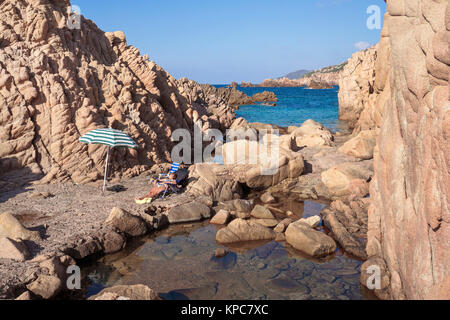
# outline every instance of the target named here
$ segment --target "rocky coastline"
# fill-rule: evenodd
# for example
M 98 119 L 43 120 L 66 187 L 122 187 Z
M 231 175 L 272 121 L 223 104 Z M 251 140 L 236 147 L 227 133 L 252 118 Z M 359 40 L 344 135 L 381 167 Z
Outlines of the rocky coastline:
M 407 5 L 401 0 L 390 0 L 380 43 L 370 49 L 357 53 L 336 73 L 318 75 L 318 83 L 339 84 L 339 117 L 348 123 L 350 132 L 333 132 L 311 119 L 298 127 L 280 128 L 269 124 L 249 123 L 233 114 L 238 104 L 275 103 L 272 93 L 249 97 L 234 88 L 217 88 L 185 79 L 177 80 L 126 42 L 123 32 L 105 33 L 84 17 L 81 30 L 66 29 L 68 1 L 45 3 L 33 8 L 28 3 L 6 0 L 0 3 L 2 19 L 0 45 L 0 105 L 2 112 L 0 119 L 0 299 L 54 299 L 67 290 L 68 268 L 90 257 L 118 252 L 132 239 L 156 232 L 170 225 L 211 219 L 211 223 L 223 225 L 216 236 L 217 242 L 226 245 L 248 241 L 268 240 L 285 241 L 311 259 L 332 255 L 337 247 L 365 262 L 361 272 L 361 285 L 367 285 L 370 266 L 381 268 L 381 288 L 373 291 L 380 299 L 448 299 L 448 184 L 448 79 L 450 64 L 446 38 L 449 32 L 450 6 L 442 1 L 421 0 L 421 5 Z M 275 174 L 262 174 L 260 170 L 272 162 L 266 154 L 257 153 L 258 164 L 246 164 L 250 153 L 244 152 L 242 158 L 226 157 L 234 150 L 253 150 L 253 142 L 245 139 L 225 143 L 221 149 L 225 164 L 201 163 L 188 166 L 189 184 L 182 193 L 158 200 L 147 206 L 135 205 L 133 198 L 147 189 L 150 178 L 170 169 L 171 132 L 179 127 L 192 131 L 197 124 L 203 130 L 249 129 L 265 133 L 263 145 L 275 151 L 275 141 L 279 143 Z M 109 183 L 124 186 L 121 192 L 110 191 L 105 198 L 99 193 L 105 148 L 77 144 L 78 138 L 91 129 L 107 126 L 121 129 L 137 140 L 143 148 L 113 153 L 113 162 L 119 164 Z M 273 204 L 274 195 L 325 201 L 328 205 L 319 216 L 299 220 Z M 138 286 L 110 288 L 91 298 L 101 300 L 160 299 L 150 287 Z M 245 197 L 249 189 L 262 192 L 257 204 Z M 272 87 L 287 80 L 265 83 Z M 326 227 L 324 231 L 317 229 L 320 222 Z M 398 46 L 405 40 L 411 45 Z
M 343 63 L 335 66 L 326 67 L 319 70 L 313 71 L 306 74 L 302 77 L 297 79 L 291 79 L 286 77 L 274 79 L 265 79 L 262 83 L 258 84 L 254 84 L 243 81 L 240 86 L 244 87 L 305 87 L 311 89 L 328 89 L 333 87 L 339 85 L 340 74 L 348 62 Z
M 345 164 L 357 160 L 337 151 L 349 136 L 337 136 L 311 119 L 300 127 L 285 128 L 281 146 L 286 160 L 280 160 L 277 176 L 261 175 L 254 165 L 245 165 L 230 161 L 223 165 L 206 163 L 193 165 L 189 169 L 191 181 L 184 193 L 161 200 L 156 200 L 152 205 L 141 207 L 129 200 L 147 187 L 150 176 L 168 170 L 169 164 L 159 166 L 145 174 L 134 178 L 117 178 L 110 183 L 124 184 L 126 191 L 117 193 L 109 192 L 104 199 L 98 191 L 100 184 L 95 182 L 78 186 L 69 182 L 62 184 L 35 184 L 24 190 L 12 190 L 5 195 L 1 205 L 2 217 L 10 217 L 0 221 L 0 230 L 13 247 L 7 253 L 9 258 L 1 263 L 2 283 L 1 298 L 51 299 L 63 293 L 68 275 L 64 271 L 68 267 L 93 256 L 117 252 L 125 247 L 127 241 L 162 229 L 171 224 L 186 223 L 208 219 L 213 223 L 228 225 L 217 234 L 218 243 L 229 244 L 247 241 L 276 239 L 280 241 L 288 241 L 294 248 L 314 257 L 333 254 L 337 243 L 357 256 L 358 250 L 350 239 L 364 237 L 365 207 L 358 210 L 362 230 L 358 233 L 348 231 L 351 222 L 341 219 L 340 229 L 330 236 L 314 229 L 322 219 L 317 216 L 306 221 L 293 219 L 290 213 L 278 209 L 272 205 L 272 193 L 285 198 L 296 193 L 295 183 L 307 184 L 309 189 L 303 188 L 299 198 L 328 200 L 339 199 L 347 200 L 365 196 L 368 191 L 367 182 L 372 173 L 364 165 L 359 173 L 345 171 Z M 267 191 L 261 195 L 262 206 L 245 199 L 244 188 Z M 329 170 L 348 177 L 349 184 L 345 187 L 335 185 L 336 180 L 324 178 Z M 242 141 L 223 145 L 225 150 L 236 144 L 249 143 Z M 344 164 L 343 170 L 334 168 L 339 163 Z M 61 206 L 66 209 L 62 212 L 54 209 Z M 128 298 L 135 297 L 132 293 L 128 293 Z M 316 165 L 316 159 L 322 162 Z M 77 204 L 78 210 L 71 204 Z M 319 153 L 321 157 L 313 157 Z
M 229 216 L 235 218 L 229 227 L 249 231 L 241 235 L 257 239 L 275 236 L 274 228 L 290 230 L 287 224 L 277 225 L 288 216 L 277 217 L 264 206 L 265 218 L 258 217 L 254 204 L 246 204 L 243 192 L 245 188 L 264 189 L 300 176 L 306 168 L 302 154 L 297 152 L 299 148 L 331 146 L 334 138 L 331 132 L 312 120 L 297 128 L 279 128 L 266 124 L 250 124 L 242 119 L 235 119 L 234 109 L 240 104 L 275 103 L 277 99 L 273 93 L 266 92 L 250 97 L 235 89 L 217 88 L 185 79 L 176 80 L 132 46 L 127 45 L 123 32 L 103 33 L 93 22 L 82 18 L 81 30 L 61 29 L 69 17 L 67 9 L 69 2 L 60 2 L 61 7 L 48 2 L 33 10 L 34 19 L 47 27 L 41 29 L 37 23 L 29 28 L 12 29 L 2 24 L 2 50 L 0 61 L 3 65 L 1 87 L 2 129 L 1 152 L 1 174 L 0 235 L 2 243 L 0 270 L 1 276 L 0 299 L 51 299 L 65 292 L 68 267 L 95 255 L 112 253 L 123 249 L 129 239 L 152 233 L 170 224 L 196 221 L 212 217 L 216 212 L 212 205 L 219 202 L 224 204 Z M 191 181 L 183 194 L 159 201 L 146 208 L 135 205 L 132 199 L 148 187 L 148 176 L 168 171 L 172 143 L 170 139 L 173 130 L 182 128 L 192 131 L 195 124 L 203 131 L 210 129 L 249 128 L 256 131 L 266 130 L 269 147 L 273 130 L 280 129 L 283 133 L 281 155 L 274 175 L 261 175 L 259 166 L 269 160 L 261 155 L 259 165 L 244 165 L 228 160 L 225 165 L 199 164 L 189 167 Z M 130 190 L 103 198 L 97 193 L 104 164 L 104 147 L 79 145 L 78 138 L 91 129 L 106 126 L 121 129 L 137 141 L 142 148 L 112 153 L 112 163 L 120 164 L 110 177 L 110 183 L 117 182 Z M 333 239 L 307 226 L 300 225 L 288 237 L 301 249 L 295 234 L 305 233 L 314 239 L 305 250 L 313 255 L 329 254 L 335 247 Z M 29 10 L 29 6 L 22 2 L 2 1 L 2 21 L 10 21 L 9 25 L 28 25 L 15 13 Z M 34 44 L 30 49 L 22 39 L 29 39 Z M 223 153 L 234 146 L 225 144 Z M 235 142 L 247 148 L 245 140 Z

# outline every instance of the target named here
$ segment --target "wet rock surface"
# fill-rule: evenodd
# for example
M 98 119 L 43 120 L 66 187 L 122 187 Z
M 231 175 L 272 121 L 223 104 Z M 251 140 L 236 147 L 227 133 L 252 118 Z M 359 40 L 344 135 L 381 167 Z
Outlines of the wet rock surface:
M 347 252 L 363 260 L 368 258 L 366 251 L 368 220 L 368 208 L 370 204 L 370 198 L 365 198 L 345 203 L 341 201 L 332 202 L 330 206 L 326 208 L 321 212 L 325 226 L 331 230 L 332 230 L 332 235 L 344 249 Z
M 187 229 L 182 226 L 171 227 L 158 235 L 135 247 L 130 247 L 124 252 L 102 258 L 87 271 L 92 284 L 88 289 L 88 296 L 95 295 L 105 287 L 113 287 L 119 285 L 143 284 L 153 289 L 164 299 L 290 299 L 294 300 L 307 299 L 362 299 L 364 295 L 360 292 L 359 275 L 361 262 L 346 257 L 339 252 L 331 258 L 320 260 L 309 260 L 300 252 L 286 244 L 273 242 L 259 243 L 248 246 L 244 244 L 229 248 L 225 248 L 217 244 L 215 240 L 217 228 L 206 222 Z M 220 254 L 215 257 L 212 253 L 217 250 Z M 158 270 L 171 270 L 171 272 L 158 272 Z
M 136 216 L 122 209 L 114 207 L 111 212 L 107 219 L 105 220 L 105 224 L 110 226 L 127 235 L 131 237 L 135 237 L 143 235 L 147 233 L 147 227 L 145 222 L 138 216 Z
M 174 207 L 167 212 L 167 215 L 169 223 L 183 223 L 188 222 L 199 221 L 211 217 L 211 208 L 202 203 L 196 201 L 184 204 Z
M 295 248 L 305 253 L 310 256 L 315 257 L 319 257 L 326 256 L 332 253 L 336 250 L 336 245 L 333 239 L 323 233 L 316 230 L 306 223 L 301 220 L 292 223 L 287 227 L 286 234 L 286 241 Z
M 229 211 L 225 210 L 222 209 L 217 212 L 211 220 L 211 223 L 213 224 L 226 225 L 229 220 L 231 216 Z
M 105 289 L 96 295 L 89 298 L 89 300 L 132 300 L 136 301 L 143 300 L 160 300 L 157 294 L 153 290 L 146 286 L 142 285 L 133 285 L 129 286 L 117 286 Z
M 241 219 L 237 218 L 230 223 L 226 228 L 222 229 L 217 232 L 216 240 L 220 243 L 234 243 L 250 241 L 271 240 L 275 239 L 275 232 L 268 228 L 255 221 L 248 221 Z

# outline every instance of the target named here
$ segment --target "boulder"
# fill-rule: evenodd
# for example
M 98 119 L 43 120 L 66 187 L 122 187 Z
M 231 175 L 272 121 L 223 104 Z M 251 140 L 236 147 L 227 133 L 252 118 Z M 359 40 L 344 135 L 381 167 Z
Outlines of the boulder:
M 331 146 L 333 145 L 334 137 L 330 130 L 326 128 L 321 124 L 310 119 L 306 121 L 298 128 L 291 132 L 291 136 L 295 138 L 296 143 L 297 147 L 314 147 Z
M 15 300 L 21 300 L 25 301 L 32 300 L 32 297 L 30 292 L 29 291 L 25 291 L 25 292 L 18 296 Z
M 276 238 L 276 233 L 272 230 L 263 226 L 257 222 L 240 219 L 239 218 L 232 221 L 227 227 L 222 229 L 217 232 L 216 236 L 216 240 L 220 243 L 232 243 L 248 241 L 265 240 L 272 240 Z
M 23 261 L 27 260 L 30 255 L 28 249 L 24 243 L 20 240 L 16 241 L 6 237 L 0 237 L 0 259 L 10 259 L 18 261 Z
M 91 237 L 88 237 L 90 238 L 84 240 L 80 243 L 75 246 L 67 248 L 67 249 L 63 251 L 68 255 L 78 260 L 83 259 L 92 255 L 102 252 L 103 249 L 101 244 L 99 240 L 95 238 Z
M 114 301 L 127 300 L 131 300 L 131 299 L 127 297 L 121 296 L 119 294 L 111 292 L 105 292 L 95 298 L 96 301 Z
M 330 84 L 326 82 L 320 82 L 313 80 L 312 79 L 308 85 L 308 89 L 331 89 L 335 86 L 332 84 Z
M 258 93 L 257 93 L 252 96 L 252 100 L 256 102 L 277 102 L 278 100 L 278 99 L 275 93 L 270 91 L 266 91 Z
M 214 255 L 217 258 L 221 258 L 225 257 L 229 252 L 230 254 L 230 250 L 225 248 L 219 248 L 215 250 Z
M 251 212 L 251 216 L 258 219 L 274 219 L 274 217 L 270 210 L 269 209 L 265 207 L 257 204 Z
M 307 218 L 303 218 L 298 221 L 304 223 L 305 223 L 311 227 L 314 228 L 318 227 L 320 224 L 321 220 L 320 216 L 316 215 L 317 216 L 312 216 Z
M 272 228 L 278 225 L 278 220 L 274 219 L 254 219 L 254 218 L 250 220 L 260 224 L 266 227 Z
M 287 229 L 285 233 L 286 239 L 287 242 L 296 249 L 301 251 L 313 257 L 322 257 L 333 253 L 336 249 L 336 244 L 333 239 L 322 232 L 317 231 L 306 224 L 302 222 L 296 222 L 290 224 Z
M 301 154 L 285 148 L 281 146 L 282 140 L 279 136 L 272 134 L 266 134 L 262 141 L 238 140 L 226 143 L 222 146 L 222 153 L 225 166 L 221 169 L 227 171 L 234 179 L 247 186 L 253 189 L 262 189 L 275 185 L 288 178 L 294 179 L 302 174 L 304 169 L 304 160 Z
M 211 209 L 203 203 L 195 202 L 191 202 L 189 203 L 180 205 L 170 209 L 167 213 L 168 220 L 171 224 L 175 223 L 179 223 L 199 221 L 205 219 L 210 218 L 211 214 Z
M 374 280 L 373 275 L 375 269 L 373 268 L 376 267 L 380 272 L 380 277 L 379 281 L 380 287 L 374 291 L 376 294 L 385 299 L 389 299 L 389 295 L 386 292 L 390 284 L 390 275 L 389 271 L 386 266 L 386 264 L 384 260 L 378 257 L 372 257 L 364 262 L 361 267 L 361 275 L 360 282 L 363 286 L 368 287 L 373 284 Z
M 121 285 L 107 288 L 106 288 L 97 294 L 89 298 L 89 300 L 160 300 L 160 299 L 157 293 L 148 287 L 144 285 Z
M 227 210 L 231 211 L 246 212 L 250 213 L 253 209 L 254 205 L 252 200 L 236 199 L 237 200 L 232 200 L 223 202 L 223 204 Z
M 68 256 L 53 256 L 48 259 L 43 260 L 45 261 L 40 262 L 39 267 L 43 269 L 47 269 L 49 275 L 52 275 L 57 277 L 62 280 L 66 278 L 67 276 L 67 272 L 66 274 L 67 268 L 70 265 L 76 264 L 72 257 Z
M 263 194 L 260 198 L 262 202 L 267 204 L 274 203 L 276 200 L 275 199 L 270 192 L 267 192 Z
M 373 244 L 367 245 L 368 218 L 368 207 L 370 203 L 370 199 L 360 199 L 357 201 L 344 202 L 339 200 L 332 202 L 330 206 L 326 208 L 321 212 L 325 226 L 332 231 L 332 236 L 341 246 L 344 250 L 352 255 L 366 261 L 368 257 L 367 253 L 373 253 L 374 251 L 372 245 Z
M 105 254 L 109 254 L 117 252 L 121 250 L 125 247 L 126 242 L 126 238 L 120 234 L 116 232 L 112 231 L 109 231 L 104 234 L 101 240 L 101 241 L 104 251 Z
M 229 211 L 225 210 L 219 210 L 215 216 L 211 219 L 210 223 L 215 224 L 221 225 L 225 225 L 228 221 L 230 217 L 230 215 Z
M 356 136 L 347 141 L 343 146 L 339 148 L 339 152 L 361 159 L 366 160 L 373 158 L 373 154 L 374 148 L 376 144 L 376 140 L 377 134 L 375 130 L 363 130 Z
M 237 217 L 235 218 L 248 219 L 251 217 L 250 212 L 237 211 L 233 211 L 232 213 L 231 211 L 232 216 Z
M 0 236 L 7 237 L 14 239 L 28 240 L 35 241 L 40 241 L 41 239 L 40 233 L 36 231 L 31 231 L 27 229 L 9 212 L 5 212 L 0 215 Z
M 241 197 L 243 193 L 241 184 L 231 172 L 231 175 L 229 169 L 222 165 L 211 163 L 202 163 L 193 165 L 189 169 L 190 182 L 186 189 L 186 193 L 195 197 L 202 196 L 209 196 L 215 201 L 226 201 L 236 199 Z
M 278 224 L 274 229 L 275 232 L 280 233 L 284 233 L 287 228 L 293 221 L 292 219 L 288 218 L 287 218 L 278 223 Z
M 286 241 L 286 237 L 284 233 L 278 233 L 277 231 L 275 241 L 278 242 L 282 242 Z
M 108 218 L 106 219 L 105 224 L 113 227 L 127 235 L 131 237 L 135 237 L 143 235 L 147 233 L 147 227 L 145 222 L 141 218 L 130 213 L 122 209 L 116 207 L 112 209 L 112 210 Z
M 230 130 L 245 129 L 249 127 L 249 125 L 248 121 L 241 117 L 239 117 L 234 120 L 230 128 Z
M 54 195 L 52 193 L 48 192 L 35 192 L 29 195 L 28 196 L 29 199 L 40 199 L 38 198 L 46 199 L 54 197 Z
M 54 297 L 61 291 L 63 287 L 63 282 L 56 276 L 50 275 L 46 275 L 40 274 L 36 280 L 31 283 L 27 285 L 27 289 L 37 296 L 43 299 L 50 299 Z
M 333 167 L 321 173 L 321 180 L 327 189 L 329 198 L 334 199 L 344 198 L 356 192 L 361 198 L 368 194 L 369 190 L 368 180 L 373 176 L 373 172 L 360 163 L 346 162 Z

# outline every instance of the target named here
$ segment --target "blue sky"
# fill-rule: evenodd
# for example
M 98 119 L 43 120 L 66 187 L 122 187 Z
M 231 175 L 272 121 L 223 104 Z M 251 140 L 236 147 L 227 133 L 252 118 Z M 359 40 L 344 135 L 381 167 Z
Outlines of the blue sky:
M 277 77 L 299 69 L 316 69 L 346 61 L 360 47 L 379 42 L 381 29 L 368 30 L 366 23 L 370 15 L 366 13 L 368 6 L 375 5 L 380 6 L 382 19 L 385 11 L 385 3 L 381 0 L 229 0 L 225 1 L 207 0 L 136 0 L 132 1 L 110 0 L 72 0 L 72 4 L 79 6 L 83 15 L 92 20 L 104 31 L 123 30 L 130 45 L 134 45 L 177 78 L 185 76 L 202 83 L 220 84 L 243 80 L 258 83 L 266 78 Z

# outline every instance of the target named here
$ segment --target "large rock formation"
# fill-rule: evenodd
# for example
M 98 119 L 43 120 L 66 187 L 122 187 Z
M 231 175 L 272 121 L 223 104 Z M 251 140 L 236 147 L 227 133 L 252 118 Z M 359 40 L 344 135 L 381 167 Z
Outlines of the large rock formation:
M 375 79 L 375 66 L 377 62 L 378 44 L 366 50 L 356 53 L 349 59 L 347 64 L 344 68 L 340 75 L 339 82 L 339 119 L 347 122 L 350 128 L 356 128 L 359 120 L 364 109 L 369 108 L 369 104 L 373 105 L 377 103 L 374 85 Z M 381 115 L 378 118 L 378 126 L 380 125 Z
M 204 122 L 204 129 L 209 129 L 212 122 L 218 124 L 221 130 L 228 129 L 231 125 L 235 118 L 234 109 L 237 109 L 239 105 L 252 104 L 254 103 L 253 99 L 234 87 L 230 89 L 225 87 L 219 88 L 206 84 L 199 85 L 197 82 L 184 78 L 176 81 L 181 94 L 187 99 L 188 103 L 192 105 L 194 109 L 204 110 L 205 106 L 208 113 L 214 116 L 204 114 L 202 118 Z
M 450 6 L 447 0 L 428 0 L 414 1 L 392 0 L 387 2 L 387 13 L 379 51 L 390 53 L 385 56 L 391 68 L 376 75 L 376 88 L 386 80 L 385 91 L 390 92 L 388 106 L 384 109 L 380 135 L 374 157 L 375 177 L 371 186 L 372 205 L 369 212 L 369 227 L 367 251 L 369 257 L 384 259 L 390 275 L 390 284 L 387 296 L 397 299 L 404 298 L 415 299 L 450 298 L 450 231 L 449 227 L 450 215 L 449 199 L 450 195 L 450 142 L 449 76 L 450 68 L 449 38 L 450 34 Z M 372 265 L 370 259 L 365 266 Z
M 194 122 L 202 119 L 205 127 L 222 128 L 230 125 L 234 114 L 225 107 L 223 99 L 214 104 L 209 94 L 206 100 L 190 98 L 185 92 L 185 81 L 178 82 L 164 70 L 145 56 L 141 56 L 138 49 L 128 45 L 122 32 L 103 32 L 91 21 L 81 17 L 79 28 L 69 28 L 68 19 L 76 17 L 72 14 L 68 0 L 5 0 L 0 2 L 0 174 L 26 168 L 26 174 L 34 173 L 45 176 L 44 181 L 70 181 L 82 183 L 94 180 L 102 176 L 104 166 L 106 147 L 96 145 L 88 146 L 79 142 L 80 136 L 95 128 L 112 127 L 126 132 L 140 145 L 138 150 L 113 150 L 112 159 L 115 173 L 129 176 L 138 174 L 156 163 L 169 161 L 173 143 L 170 138 L 173 131 L 179 128 L 192 129 Z M 205 88 L 198 88 L 205 93 Z
M 369 259 L 363 266 L 363 279 L 367 279 L 366 270 L 375 265 L 383 272 L 383 286 L 374 292 L 382 298 L 405 299 L 415 299 L 450 298 L 450 276 L 448 268 L 450 264 L 449 196 L 450 122 L 449 97 L 450 56 L 449 52 L 450 6 L 446 0 L 389 0 L 387 4 L 387 12 L 378 49 L 373 48 L 363 53 L 356 54 L 350 61 L 341 78 L 340 108 L 341 117 L 351 121 L 356 132 L 380 128 L 374 153 L 374 165 L 375 175 L 371 184 L 371 205 L 369 209 L 367 254 Z M 349 117 L 352 111 L 357 115 Z
M 277 184 L 286 179 L 292 179 L 301 175 L 304 170 L 304 161 L 302 155 L 294 152 L 290 149 L 286 149 L 278 145 L 278 138 L 269 134 L 265 136 L 264 144 L 256 141 L 250 141 L 242 139 L 224 144 L 222 148 L 222 152 L 224 165 L 212 163 L 202 163 L 196 164 L 190 167 L 190 182 L 186 190 L 189 195 L 200 196 L 205 195 L 210 197 L 216 201 L 225 201 L 239 198 L 243 193 L 243 186 L 255 189 L 263 189 Z

